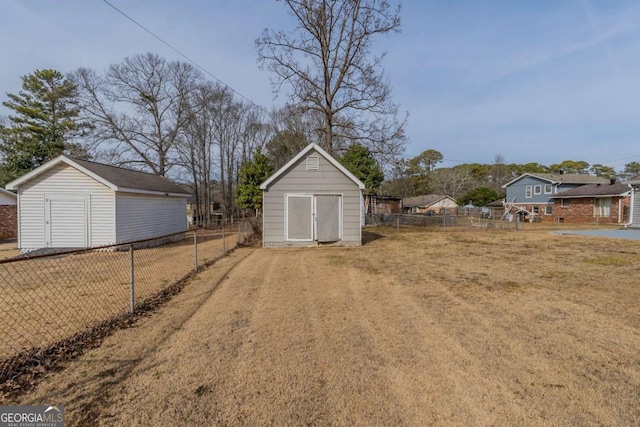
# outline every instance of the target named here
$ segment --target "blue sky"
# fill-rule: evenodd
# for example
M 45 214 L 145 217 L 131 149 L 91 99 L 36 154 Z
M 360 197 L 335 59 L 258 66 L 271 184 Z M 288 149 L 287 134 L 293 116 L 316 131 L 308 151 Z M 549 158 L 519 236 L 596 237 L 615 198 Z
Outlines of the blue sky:
M 441 166 L 452 166 L 461 162 L 491 163 L 498 153 L 509 163 L 557 163 L 567 159 L 606 164 L 621 169 L 627 162 L 640 160 L 640 1 L 540 1 L 430 1 L 414 0 L 402 2 L 402 32 L 381 37 L 375 47 L 387 50 L 386 69 L 396 103 L 409 113 L 407 157 L 431 148 L 441 151 L 447 160 Z M 0 69 L 0 97 L 20 90 L 20 77 L 37 69 L 52 68 L 65 72 L 84 66 L 100 70 L 136 53 L 155 52 L 169 59 L 183 59 L 100 0 L 0 0 L 0 38 L 3 42 L 3 63 Z M 267 108 L 284 103 L 284 98 L 274 99 L 267 72 L 258 70 L 254 42 L 264 28 L 288 29 L 292 24 L 282 3 L 266 0 L 135 0 L 109 0 L 246 97 Z

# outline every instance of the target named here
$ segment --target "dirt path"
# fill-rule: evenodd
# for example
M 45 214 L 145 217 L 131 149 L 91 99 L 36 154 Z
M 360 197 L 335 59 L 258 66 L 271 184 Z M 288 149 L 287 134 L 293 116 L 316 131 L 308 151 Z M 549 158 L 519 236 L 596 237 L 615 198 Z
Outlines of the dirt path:
M 489 288 L 464 283 L 465 274 L 481 279 L 488 257 L 482 238 L 475 242 L 482 250 L 468 251 L 455 260 L 425 263 L 424 248 L 406 252 L 393 260 L 395 270 L 385 270 L 385 262 L 407 244 L 407 238 L 376 242 L 364 248 L 330 248 L 267 250 L 242 249 L 209 269 L 164 309 L 135 328 L 118 333 L 63 372 L 54 375 L 22 403 L 65 403 L 70 424 L 130 426 L 167 425 L 466 425 L 634 425 L 640 421 L 640 360 L 636 351 L 640 342 L 637 309 L 623 313 L 592 302 L 590 292 L 622 308 L 617 292 L 581 281 L 583 296 L 543 281 L 526 289 L 496 273 Z M 432 236 L 429 241 L 441 245 L 428 250 L 432 256 L 456 241 L 450 236 Z M 639 248 L 624 245 L 620 253 L 634 260 Z M 525 272 L 526 260 L 519 273 L 532 277 L 537 267 Z M 462 271 L 452 271 L 454 263 L 465 263 Z M 473 265 L 475 256 L 485 264 Z M 550 248 L 548 239 L 540 245 Z

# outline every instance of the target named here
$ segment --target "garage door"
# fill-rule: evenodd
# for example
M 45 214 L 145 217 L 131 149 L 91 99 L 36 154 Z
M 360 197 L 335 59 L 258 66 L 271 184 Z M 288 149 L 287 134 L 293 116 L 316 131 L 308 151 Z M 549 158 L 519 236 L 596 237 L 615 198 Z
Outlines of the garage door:
M 46 197 L 46 205 L 45 220 L 47 240 L 47 247 L 58 248 L 79 248 L 88 246 L 87 231 L 87 201 L 86 197 Z
M 290 241 L 313 241 L 313 196 L 307 195 L 287 195 L 286 230 L 286 239 Z
M 317 240 L 319 242 L 335 242 L 340 240 L 340 195 L 315 195 L 316 202 Z

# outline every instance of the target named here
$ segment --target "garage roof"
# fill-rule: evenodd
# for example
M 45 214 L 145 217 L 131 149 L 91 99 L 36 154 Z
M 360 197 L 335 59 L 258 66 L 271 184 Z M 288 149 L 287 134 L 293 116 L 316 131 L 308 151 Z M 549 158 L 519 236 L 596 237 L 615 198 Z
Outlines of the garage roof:
M 20 186 L 56 166 L 63 163 L 68 165 L 78 170 L 95 179 L 111 189 L 115 191 L 138 193 L 170 195 L 179 196 L 188 196 L 184 189 L 166 178 L 153 174 L 131 170 L 84 160 L 74 159 L 63 155 L 53 159 L 19 178 L 7 184 L 6 188 L 12 190 L 17 190 Z
M 363 190 L 365 189 L 365 185 L 347 169 L 318 145 L 314 143 L 311 143 L 300 152 L 291 160 L 272 175 L 260 185 L 260 189 L 265 190 L 274 181 L 288 170 L 302 158 L 311 151 L 314 150 L 340 171 L 357 185 L 359 189 Z

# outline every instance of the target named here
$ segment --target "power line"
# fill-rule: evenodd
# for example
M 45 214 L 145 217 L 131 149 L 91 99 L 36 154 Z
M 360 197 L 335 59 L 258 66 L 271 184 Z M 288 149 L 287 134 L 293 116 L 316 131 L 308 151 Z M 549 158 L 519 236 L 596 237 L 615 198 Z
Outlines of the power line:
M 633 155 L 635 156 L 630 156 L 622 158 L 611 160 L 603 162 L 604 163 L 612 163 L 617 162 L 634 158 L 636 158 L 640 157 L 640 155 Z
M 176 48 L 137 21 L 120 9 L 115 6 L 107 0 L 102 1 L 112 8 L 146 32 L 169 48 L 206 74 L 214 79 L 228 88 L 234 93 L 254 106 L 259 108 L 259 106 L 254 102 L 240 93 L 231 86 L 223 81 L 219 78 Z

